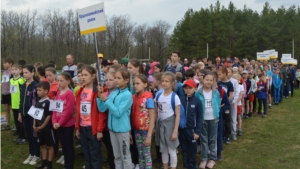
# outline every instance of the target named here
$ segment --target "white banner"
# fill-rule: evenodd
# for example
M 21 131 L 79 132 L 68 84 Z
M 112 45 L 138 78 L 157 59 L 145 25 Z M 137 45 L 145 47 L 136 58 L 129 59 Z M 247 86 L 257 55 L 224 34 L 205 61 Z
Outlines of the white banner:
M 282 54 L 282 58 L 286 59 L 290 59 L 292 55 L 293 54 Z
M 270 58 L 268 53 L 262 52 L 257 52 L 257 60 L 269 60 Z
M 78 12 L 78 18 L 80 29 L 80 34 L 83 35 L 92 33 L 96 32 L 105 31 L 106 29 L 106 20 L 104 8 L 104 2 L 87 7 L 80 9 L 76 12 Z

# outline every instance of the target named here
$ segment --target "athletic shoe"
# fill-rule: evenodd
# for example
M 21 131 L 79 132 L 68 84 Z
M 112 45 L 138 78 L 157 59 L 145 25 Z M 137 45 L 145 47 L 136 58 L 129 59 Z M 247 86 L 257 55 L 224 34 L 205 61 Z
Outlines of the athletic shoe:
M 29 155 L 27 159 L 23 162 L 23 164 L 27 164 L 30 163 L 30 162 L 33 158 L 33 156 Z
M 1 129 L 1 131 L 3 131 L 10 130 L 10 126 L 8 125 L 4 125 Z
M 236 135 L 234 133 L 232 136 L 232 140 L 236 141 L 237 139 Z
M 65 163 L 64 162 L 66 161 L 63 160 L 60 164 L 64 165 Z
M 215 162 L 216 161 L 210 160 L 206 166 L 208 168 L 212 169 L 214 167 L 215 163 Z
M 264 118 L 265 118 L 268 116 L 266 115 L 261 116 Z
M 230 144 L 230 139 L 229 138 L 225 138 L 225 142 L 226 144 Z
M 18 140 L 22 139 L 18 137 L 12 141 L 15 142 L 15 143 L 19 141 Z
M 208 161 L 202 161 L 199 166 L 200 169 L 205 169 L 207 162 Z
M 240 130 L 238 130 L 237 134 L 238 136 L 242 136 L 242 131 Z
M 56 162 L 56 163 L 60 163 L 64 160 L 64 156 L 62 155 Z
M 35 155 L 29 163 L 31 165 L 35 165 L 40 161 L 41 161 L 40 157 L 37 157 Z
M 15 143 L 22 145 L 20 144 L 24 144 L 27 143 L 26 139 L 21 139 L 17 142 Z
M 252 112 L 251 112 L 248 114 L 249 118 L 253 117 L 252 116 Z
M 217 161 L 222 161 L 222 157 L 221 153 L 219 154 L 217 154 Z
M 139 169 L 139 164 L 136 164 L 135 169 Z
M 85 169 L 85 165 L 84 164 L 83 169 Z
M 135 169 L 135 165 L 136 164 L 132 163 L 132 169 Z
M 15 125 L 14 128 L 13 127 L 12 131 L 17 131 L 17 129 Z

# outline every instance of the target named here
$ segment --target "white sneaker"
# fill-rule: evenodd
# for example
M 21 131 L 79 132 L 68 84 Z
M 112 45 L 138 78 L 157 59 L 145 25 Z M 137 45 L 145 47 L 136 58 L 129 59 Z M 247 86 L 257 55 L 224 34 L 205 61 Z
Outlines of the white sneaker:
M 62 155 L 56 162 L 56 163 L 60 163 L 64 160 L 64 156 Z
M 132 163 L 132 169 L 135 169 L 135 165 L 136 164 Z
M 85 165 L 84 164 L 83 169 L 85 169 Z
M 27 159 L 23 162 L 23 164 L 27 164 L 30 163 L 31 159 L 32 161 L 33 156 L 29 155 Z
M 62 160 L 62 162 L 60 164 L 64 165 L 64 160 Z
M 135 168 L 135 169 L 139 169 L 139 164 L 137 164 Z
M 41 161 L 40 157 L 38 157 L 34 156 L 30 162 L 29 164 L 31 165 L 35 165 L 40 161 Z

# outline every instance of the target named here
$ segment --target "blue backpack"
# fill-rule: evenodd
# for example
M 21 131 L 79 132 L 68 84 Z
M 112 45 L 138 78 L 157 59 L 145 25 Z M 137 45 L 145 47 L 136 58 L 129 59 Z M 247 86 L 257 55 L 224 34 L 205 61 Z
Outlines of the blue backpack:
M 180 117 L 179 128 L 181 129 L 185 128 L 186 124 L 186 117 L 185 110 L 182 104 L 180 106 Z M 174 112 L 175 115 L 175 98 L 176 94 L 177 93 L 173 92 L 171 98 L 171 105 Z M 160 93 L 157 93 L 156 99 L 156 103 L 157 103 L 160 96 L 163 92 L 158 92 Z

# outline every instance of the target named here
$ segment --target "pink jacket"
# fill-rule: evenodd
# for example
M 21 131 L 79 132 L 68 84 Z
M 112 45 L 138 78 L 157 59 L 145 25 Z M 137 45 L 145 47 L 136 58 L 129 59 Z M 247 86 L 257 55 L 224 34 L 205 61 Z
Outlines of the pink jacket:
M 64 102 L 63 106 L 63 111 L 62 113 L 54 111 L 53 110 L 52 119 L 52 124 L 57 123 L 62 127 L 69 127 L 74 125 L 75 123 L 74 113 L 75 99 L 74 95 L 71 89 L 69 89 L 62 95 L 60 95 L 61 90 L 60 92 L 59 90 L 56 95 L 55 100 L 63 101 Z

